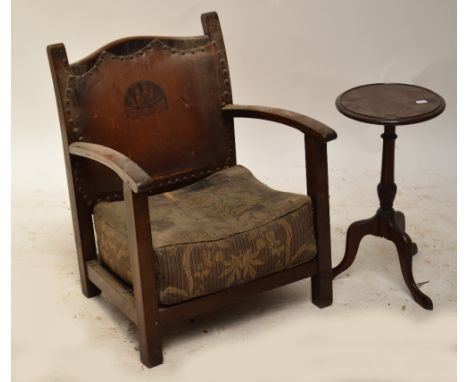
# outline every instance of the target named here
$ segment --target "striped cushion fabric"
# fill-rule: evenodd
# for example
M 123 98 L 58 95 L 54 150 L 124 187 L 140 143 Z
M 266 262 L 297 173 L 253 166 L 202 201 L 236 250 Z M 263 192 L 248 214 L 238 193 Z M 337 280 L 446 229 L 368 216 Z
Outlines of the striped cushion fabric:
M 152 235 L 161 305 L 170 305 L 212 293 L 262 277 L 306 262 L 315 257 L 316 253 L 312 214 L 312 203 L 308 196 L 277 191 L 270 188 L 260 182 L 244 167 L 238 165 L 220 171 L 189 186 L 170 192 L 149 197 L 149 203 Z M 132 280 L 128 250 L 125 205 L 122 201 L 98 203 L 94 209 L 94 219 L 100 260 L 130 285 Z

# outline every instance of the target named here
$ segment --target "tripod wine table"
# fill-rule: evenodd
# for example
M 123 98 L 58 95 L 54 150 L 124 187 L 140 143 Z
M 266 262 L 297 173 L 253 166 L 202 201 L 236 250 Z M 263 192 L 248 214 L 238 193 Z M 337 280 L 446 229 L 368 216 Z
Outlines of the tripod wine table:
M 397 187 L 394 181 L 394 160 L 396 133 L 396 125 L 406 125 L 426 121 L 435 117 L 442 113 L 445 108 L 445 103 L 442 97 L 428 89 L 417 86 L 397 83 L 377 83 L 352 88 L 339 96 L 336 101 L 336 106 L 341 113 L 348 117 L 362 122 L 384 126 L 382 164 L 380 182 L 377 187 L 380 206 L 374 216 L 368 219 L 357 221 L 350 225 L 347 232 L 345 254 L 339 265 L 333 269 L 333 278 L 350 267 L 355 259 L 361 239 L 368 234 L 386 238 L 395 244 L 398 254 L 400 265 L 404 280 L 415 301 L 426 309 L 433 310 L 432 300 L 419 289 L 414 279 L 412 269 L 412 256 L 417 253 L 417 247 L 405 230 L 405 217 L 403 212 L 393 210 L 393 202 L 396 195 Z

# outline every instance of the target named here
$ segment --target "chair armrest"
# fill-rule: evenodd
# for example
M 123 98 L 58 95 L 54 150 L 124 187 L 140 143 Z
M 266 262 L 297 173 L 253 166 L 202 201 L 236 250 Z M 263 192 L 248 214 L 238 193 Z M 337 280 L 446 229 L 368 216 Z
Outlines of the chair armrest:
M 268 120 L 284 124 L 292 127 L 315 139 L 318 139 L 324 142 L 328 142 L 337 138 L 337 135 L 335 131 L 322 123 L 304 115 L 294 112 L 282 109 L 259 106 L 248 106 L 231 104 L 222 108 L 223 115 L 227 116 L 236 117 L 252 118 Z
M 138 193 L 146 190 L 150 187 L 153 180 L 142 168 L 126 156 L 119 152 L 103 145 L 83 142 L 75 142 L 69 145 L 69 150 L 70 154 L 90 159 L 100 163 L 114 171 L 123 181 L 129 185 L 133 192 Z

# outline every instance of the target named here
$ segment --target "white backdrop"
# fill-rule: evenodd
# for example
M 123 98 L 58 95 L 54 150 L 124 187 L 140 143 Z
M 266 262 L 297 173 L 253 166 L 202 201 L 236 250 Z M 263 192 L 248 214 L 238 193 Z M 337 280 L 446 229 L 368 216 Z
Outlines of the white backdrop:
M 113 39 L 133 35 L 196 35 L 202 33 L 200 14 L 217 10 L 222 25 L 231 74 L 234 102 L 279 107 L 303 113 L 321 121 L 338 131 L 338 139 L 329 144 L 331 211 L 333 257 L 335 265 L 342 256 L 346 228 L 351 221 L 370 216 L 377 207 L 376 185 L 379 178 L 382 128 L 350 120 L 339 114 L 334 105 L 337 96 L 350 87 L 373 82 L 406 82 L 428 87 L 444 97 L 448 105 L 444 114 L 429 122 L 397 128 L 396 181 L 400 189 L 395 204 L 407 213 L 408 225 L 418 242 L 423 241 L 434 258 L 432 266 L 425 263 L 424 257 L 416 259 L 419 269 L 433 269 L 434 275 L 426 290 L 434 299 L 436 307 L 455 313 L 456 163 L 456 3 L 452 0 L 316 0 L 310 1 L 254 0 L 221 1 L 93 0 L 13 0 L 12 81 L 13 231 L 13 336 L 35 326 L 31 318 L 31 286 L 25 280 L 25 261 L 32 277 L 40 285 L 45 279 L 33 271 L 44 263 L 54 266 L 62 257 L 61 251 L 69 251 L 69 266 L 74 269 L 73 246 L 59 125 L 52 83 L 46 55 L 46 45 L 59 42 L 65 43 L 70 61 L 76 61 Z M 259 179 L 278 189 L 305 192 L 304 152 L 302 134 L 277 124 L 242 119 L 236 122 L 238 162 L 250 168 Z M 353 290 L 341 290 L 339 280 L 335 285 L 336 304 L 342 307 L 359 303 L 369 292 L 365 283 Z M 389 257 L 389 277 L 381 282 L 400 282 L 394 288 L 406 297 L 395 255 Z M 392 247 L 372 240 L 373 248 L 392 251 Z M 375 269 L 383 260 L 375 257 L 374 263 L 359 263 Z M 356 282 L 363 274 L 356 263 L 353 276 Z M 387 286 L 375 286 L 381 293 L 387 291 Z M 415 307 L 415 318 L 423 314 Z
M 283 1 L 279 0 L 235 1 L 140 1 L 131 2 L 110 0 L 77 2 L 64 0 L 31 1 L 16 0 L 13 5 L 13 144 L 14 158 L 20 158 L 25 148 L 34 150 L 47 145 L 47 157 L 53 158 L 55 165 L 48 170 L 64 179 L 64 166 L 58 165 L 62 158 L 56 108 L 45 50 L 47 44 L 64 41 L 71 61 L 75 61 L 113 39 L 130 35 L 192 35 L 201 33 L 200 13 L 216 9 L 221 20 L 232 78 L 234 102 L 282 107 L 309 115 L 337 129 L 339 140 L 330 144 L 330 167 L 354 171 L 372 170 L 378 173 L 381 144 L 381 128 L 349 120 L 337 112 L 333 103 L 338 94 L 350 87 L 371 82 L 406 82 L 425 86 L 441 94 L 447 102 L 446 112 L 436 120 L 399 129 L 397 173 L 431 172 L 454 177 L 456 165 L 456 30 L 456 2 L 445 0 L 361 0 Z M 249 165 L 261 178 L 271 177 L 277 186 L 284 181 L 277 174 L 281 169 L 286 177 L 303 177 L 303 148 L 300 134 L 279 126 L 264 123 L 239 120 L 236 129 L 240 162 Z M 269 139 L 258 148 L 259 137 L 266 134 Z M 41 160 L 27 165 L 43 167 Z M 31 173 L 31 168 L 15 173 Z

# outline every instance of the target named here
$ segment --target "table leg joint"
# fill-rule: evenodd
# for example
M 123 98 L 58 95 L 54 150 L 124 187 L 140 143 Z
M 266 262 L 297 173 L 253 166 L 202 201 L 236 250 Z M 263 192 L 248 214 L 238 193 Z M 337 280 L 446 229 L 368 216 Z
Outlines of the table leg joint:
M 382 237 L 394 243 L 396 247 L 404 280 L 411 294 L 417 303 L 426 309 L 432 310 L 433 306 L 431 299 L 422 292 L 420 290 L 414 280 L 412 269 L 412 257 L 417 251 L 417 246 L 405 231 L 405 218 L 402 212 L 391 209 L 386 209 L 380 208 L 372 218 L 355 222 L 348 228 L 346 240 L 346 247 L 344 256 L 341 262 L 333 270 L 333 277 L 335 277 L 350 267 L 354 261 L 362 238 L 367 235 L 372 235 Z

